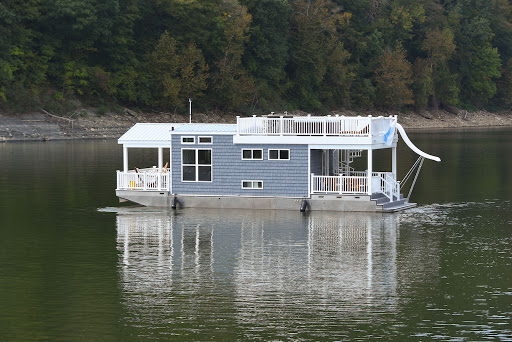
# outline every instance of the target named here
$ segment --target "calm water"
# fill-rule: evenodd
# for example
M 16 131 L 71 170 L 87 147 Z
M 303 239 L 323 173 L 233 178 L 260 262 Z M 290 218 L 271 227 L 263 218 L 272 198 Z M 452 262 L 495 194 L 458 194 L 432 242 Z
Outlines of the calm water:
M 512 130 L 412 134 L 411 138 L 422 149 L 443 159 L 442 164 L 426 161 L 412 197 L 420 205 L 415 209 L 396 214 L 309 213 L 274 211 L 166 210 L 118 205 L 114 192 L 115 170 L 122 166 L 122 150 L 114 141 L 100 141 L 0 144 L 0 340 L 6 341 L 257 340 L 444 340 L 465 341 L 512 340 Z M 405 174 L 416 158 L 403 145 L 398 157 L 400 176 Z

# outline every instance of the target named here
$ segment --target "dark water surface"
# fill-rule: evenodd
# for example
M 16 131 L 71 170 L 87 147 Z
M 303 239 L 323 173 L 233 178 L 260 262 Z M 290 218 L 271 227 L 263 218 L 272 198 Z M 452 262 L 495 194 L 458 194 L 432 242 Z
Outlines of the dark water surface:
M 15 341 L 264 340 L 442 340 L 461 341 L 512 340 L 512 130 L 492 130 L 411 134 L 412 140 L 422 149 L 443 159 L 442 164 L 426 161 L 412 197 L 419 204 L 417 208 L 398 214 L 328 213 L 302 213 L 285 211 L 169 210 L 118 205 L 114 192 L 115 170 L 122 166 L 122 150 L 114 141 L 92 141 L 0 144 L 0 341 Z M 417 158 L 402 143 L 398 156 L 400 179 Z

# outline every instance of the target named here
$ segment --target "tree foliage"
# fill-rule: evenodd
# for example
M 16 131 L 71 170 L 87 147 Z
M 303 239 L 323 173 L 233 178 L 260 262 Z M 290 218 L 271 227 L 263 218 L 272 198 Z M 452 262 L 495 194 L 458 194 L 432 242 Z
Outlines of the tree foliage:
M 24 0 L 5 0 L 0 3 L 0 109 L 14 112 L 49 106 L 63 106 L 66 101 L 90 104 L 106 103 L 140 107 L 150 110 L 185 110 L 190 97 L 201 110 L 215 109 L 251 113 L 265 110 L 296 109 L 319 111 L 344 108 L 435 108 L 444 104 L 475 108 L 509 109 L 512 104 L 512 3 L 508 0 L 229 0 Z

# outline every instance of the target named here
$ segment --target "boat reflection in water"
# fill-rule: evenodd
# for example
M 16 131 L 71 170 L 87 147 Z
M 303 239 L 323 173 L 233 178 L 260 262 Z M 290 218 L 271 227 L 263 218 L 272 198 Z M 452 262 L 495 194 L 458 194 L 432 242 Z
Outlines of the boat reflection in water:
M 296 212 L 276 211 L 231 211 L 188 209 L 177 212 L 169 211 L 151 211 L 146 207 L 117 212 L 117 243 L 119 254 L 119 265 L 123 302 L 134 315 L 127 319 L 152 325 L 152 334 L 159 329 L 166 330 L 171 324 L 175 333 L 194 332 L 194 338 L 200 338 L 198 326 L 216 325 L 220 333 L 236 335 L 226 337 L 241 338 L 235 327 L 244 329 L 243 337 L 254 337 L 251 332 L 260 335 L 262 330 L 269 330 L 269 337 L 290 337 L 290 331 L 307 336 L 324 336 L 335 321 L 356 324 L 385 312 L 392 314 L 396 313 L 399 298 L 403 302 L 404 296 L 397 295 L 397 243 L 399 239 L 400 216 L 387 214 L 349 213 L 312 213 L 304 215 Z

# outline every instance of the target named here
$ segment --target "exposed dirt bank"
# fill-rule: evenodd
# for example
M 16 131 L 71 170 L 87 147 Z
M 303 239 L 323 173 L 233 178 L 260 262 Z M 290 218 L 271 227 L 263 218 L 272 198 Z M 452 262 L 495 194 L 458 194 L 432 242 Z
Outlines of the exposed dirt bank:
M 183 115 L 167 113 L 138 113 L 126 109 L 123 114 L 108 113 L 101 116 L 96 115 L 92 110 L 81 110 L 68 117 L 58 117 L 44 112 L 13 116 L 0 113 L 0 142 L 15 141 L 25 141 L 75 139 L 109 139 L 118 138 L 137 122 L 189 122 L 189 115 Z M 470 112 L 460 111 L 456 114 L 442 110 L 437 111 L 400 113 L 388 112 L 352 112 L 348 111 L 331 113 L 350 116 L 363 115 L 383 116 L 398 114 L 400 123 L 408 130 L 414 129 L 435 130 L 450 128 L 461 128 L 512 127 L 512 112 L 491 113 L 482 111 Z M 212 113 L 206 114 L 193 114 L 192 122 L 229 123 L 236 123 L 236 118 L 231 115 L 220 115 Z M 297 111 L 290 114 L 299 115 L 306 115 L 307 113 Z

